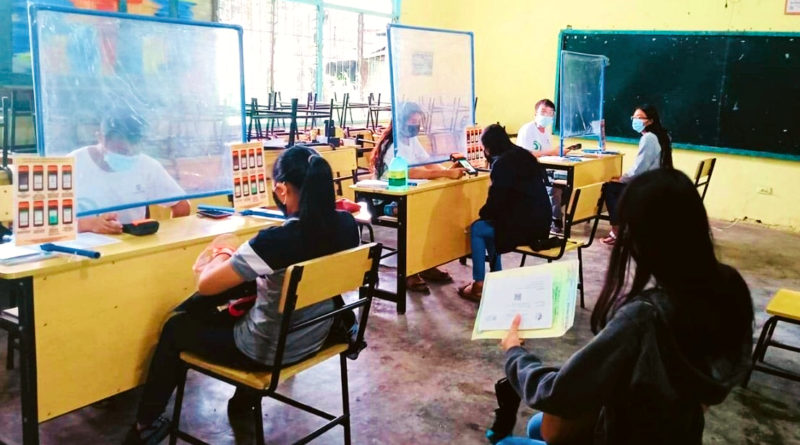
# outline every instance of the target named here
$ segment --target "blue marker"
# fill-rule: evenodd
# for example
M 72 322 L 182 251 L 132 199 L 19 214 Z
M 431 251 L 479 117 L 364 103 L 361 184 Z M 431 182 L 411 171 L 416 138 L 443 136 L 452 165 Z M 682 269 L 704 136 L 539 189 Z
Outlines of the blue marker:
M 48 243 L 40 245 L 41 250 L 49 252 L 62 252 L 77 255 L 84 256 L 95 259 L 100 258 L 101 255 L 100 252 L 90 250 L 75 248 L 53 244 L 51 243 Z

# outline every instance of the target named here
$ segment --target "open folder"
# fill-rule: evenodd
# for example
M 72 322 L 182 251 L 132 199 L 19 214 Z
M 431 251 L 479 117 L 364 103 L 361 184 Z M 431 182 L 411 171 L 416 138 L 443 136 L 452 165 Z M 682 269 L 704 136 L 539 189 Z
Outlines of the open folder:
M 521 338 L 546 338 L 562 336 L 571 328 L 574 322 L 578 280 L 578 260 L 569 260 L 534 266 L 489 273 L 485 278 L 482 296 L 471 339 L 499 339 L 505 336 L 514 317 L 518 313 L 522 315 L 519 334 Z

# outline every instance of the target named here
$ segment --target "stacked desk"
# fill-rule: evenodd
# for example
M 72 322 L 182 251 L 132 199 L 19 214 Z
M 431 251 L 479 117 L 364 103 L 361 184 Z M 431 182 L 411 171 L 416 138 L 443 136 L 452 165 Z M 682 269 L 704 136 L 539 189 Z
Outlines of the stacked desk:
M 195 279 L 191 267 L 199 253 L 219 234 L 235 233 L 243 243 L 264 228 L 281 221 L 234 216 L 224 220 L 213 220 L 191 216 L 161 222 L 158 234 L 142 237 L 119 235 L 122 242 L 98 247 L 103 257 L 95 260 L 72 256 L 59 256 L 12 266 L 0 265 L 0 286 L 16 295 L 19 307 L 21 353 L 20 360 L 23 443 L 38 444 L 38 425 L 42 422 L 135 387 L 142 383 L 162 326 L 173 308 L 195 291 Z

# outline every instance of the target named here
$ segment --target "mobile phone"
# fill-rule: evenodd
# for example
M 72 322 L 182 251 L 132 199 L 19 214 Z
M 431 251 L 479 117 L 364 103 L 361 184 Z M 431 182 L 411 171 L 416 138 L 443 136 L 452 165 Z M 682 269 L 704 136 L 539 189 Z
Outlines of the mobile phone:
M 462 158 L 457 160 L 457 164 L 461 167 L 465 169 L 469 174 L 475 174 L 478 172 L 477 171 L 467 160 Z
M 214 219 L 222 219 L 228 217 L 232 215 L 232 213 L 222 211 L 206 209 L 207 210 L 198 210 L 197 213 L 198 215 Z

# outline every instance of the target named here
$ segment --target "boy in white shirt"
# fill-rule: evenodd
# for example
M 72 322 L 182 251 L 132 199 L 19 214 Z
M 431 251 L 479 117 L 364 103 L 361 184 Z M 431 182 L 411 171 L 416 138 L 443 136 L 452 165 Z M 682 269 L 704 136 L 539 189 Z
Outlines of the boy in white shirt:
M 525 149 L 538 158 L 544 156 L 559 156 L 559 149 L 552 144 L 551 134 L 546 128 L 552 125 L 555 111 L 555 104 L 547 98 L 539 100 L 536 104 L 535 109 L 536 115 L 534 120 L 525 124 L 519 129 L 516 141 L 517 145 Z M 562 189 L 555 187 L 548 187 L 548 194 L 550 197 L 552 206 L 553 224 L 552 231 L 556 233 L 562 233 L 563 227 L 561 205 L 561 199 Z M 568 153 L 566 149 L 564 155 Z
M 97 145 L 82 147 L 68 154 L 74 157 L 77 173 L 75 179 L 78 196 L 78 212 L 130 203 L 149 202 L 165 196 L 179 196 L 185 193 L 178 183 L 173 179 L 158 161 L 140 152 L 136 146 L 141 139 L 144 125 L 139 118 L 128 113 L 119 112 L 103 119 Z M 145 217 L 146 207 L 142 206 L 96 216 L 80 218 L 78 222 L 79 231 L 112 234 L 122 232 L 122 225 Z M 173 217 L 185 216 L 190 213 L 190 205 L 186 200 L 159 204 L 171 208 Z

